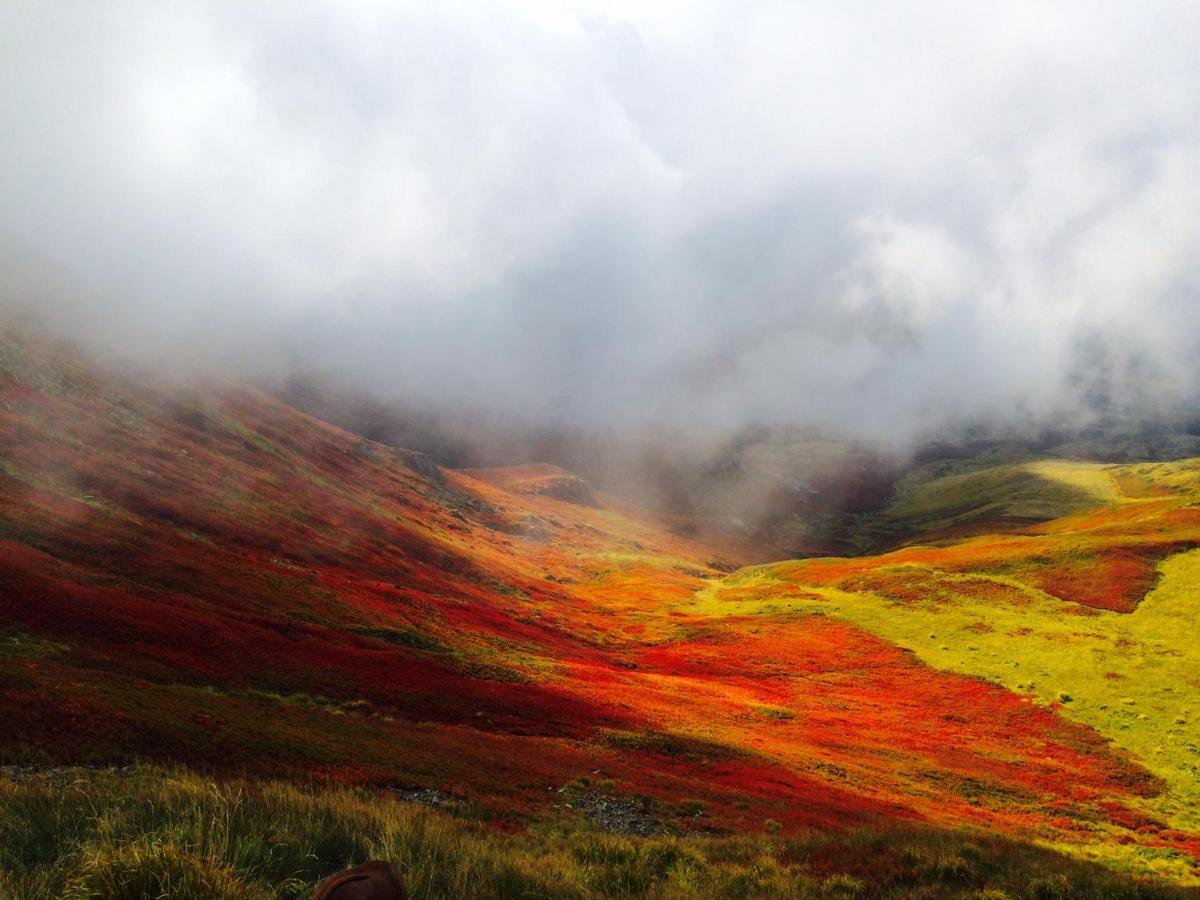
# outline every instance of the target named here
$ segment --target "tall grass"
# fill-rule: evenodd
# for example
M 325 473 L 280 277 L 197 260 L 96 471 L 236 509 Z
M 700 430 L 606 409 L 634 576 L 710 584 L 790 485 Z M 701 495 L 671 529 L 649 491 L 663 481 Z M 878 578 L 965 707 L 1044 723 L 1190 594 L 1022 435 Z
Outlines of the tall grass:
M 244 781 L 213 783 L 186 771 L 146 767 L 126 773 L 63 769 L 0 778 L 0 898 L 43 898 L 300 898 L 329 873 L 373 857 L 391 860 L 403 874 L 414 898 L 777 897 L 1030 897 L 1127 898 L 1184 896 L 1171 890 L 1127 882 L 1100 868 L 1068 860 L 1047 851 L 967 834 L 906 828 L 781 839 L 767 837 L 625 839 L 568 823 L 513 835 L 414 805 L 359 791 Z

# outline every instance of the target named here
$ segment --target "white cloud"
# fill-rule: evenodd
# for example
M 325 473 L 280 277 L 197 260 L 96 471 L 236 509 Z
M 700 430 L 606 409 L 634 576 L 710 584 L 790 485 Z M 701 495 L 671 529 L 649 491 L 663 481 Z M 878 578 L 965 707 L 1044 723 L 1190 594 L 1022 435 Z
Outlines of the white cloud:
M 674 417 L 706 423 L 749 416 L 902 424 L 954 416 L 1067 406 L 1079 342 L 1101 347 L 1157 394 L 1184 397 L 1197 374 L 1196 259 L 1200 257 L 1200 195 L 1190 188 L 1200 153 L 1200 7 L 1189 3 L 876 4 L 540 2 L 353 4 L 311 1 L 284 5 L 136 2 L 66 7 L 10 1 L 0 12 L 0 234 L 79 279 L 80 296 L 40 301 L 83 333 L 134 352 L 217 352 L 251 372 L 298 351 L 388 389 L 545 415 Z

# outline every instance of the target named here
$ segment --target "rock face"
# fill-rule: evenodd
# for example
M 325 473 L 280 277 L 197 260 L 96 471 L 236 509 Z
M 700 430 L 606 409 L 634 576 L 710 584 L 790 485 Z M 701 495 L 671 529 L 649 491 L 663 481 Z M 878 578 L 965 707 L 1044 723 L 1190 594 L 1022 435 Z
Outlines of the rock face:
M 633 799 L 607 796 L 599 793 L 587 793 L 574 804 L 583 811 L 585 817 L 591 824 L 604 831 L 615 834 L 649 837 L 670 833 L 663 823 L 652 817 L 642 805 Z
M 561 501 L 583 506 L 598 508 L 599 504 L 595 498 L 588 483 L 579 477 L 567 474 L 547 476 L 529 481 L 520 492 L 533 495 L 547 496 Z
M 445 478 L 441 470 L 434 460 L 426 454 L 420 452 L 395 448 L 391 448 L 393 453 L 398 456 L 401 463 L 414 472 L 436 485 L 445 485 Z

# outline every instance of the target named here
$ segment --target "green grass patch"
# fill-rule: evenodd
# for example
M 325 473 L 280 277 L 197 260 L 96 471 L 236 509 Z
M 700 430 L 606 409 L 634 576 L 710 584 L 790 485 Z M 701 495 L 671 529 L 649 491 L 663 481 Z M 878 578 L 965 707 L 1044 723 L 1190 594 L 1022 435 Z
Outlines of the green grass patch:
M 56 642 L 15 630 L 0 630 L 0 658 L 28 660 L 39 660 L 68 652 L 71 648 L 67 644 Z
M 898 482 L 893 500 L 881 510 L 858 518 L 852 542 L 860 552 L 874 552 L 923 535 L 951 532 L 976 533 L 1009 523 L 1040 522 L 1088 511 L 1122 497 L 1115 482 L 1101 465 L 1053 460 L 1042 460 L 994 465 L 975 460 L 933 463 L 911 472 Z
M 374 638 L 398 646 L 435 653 L 446 653 L 450 651 L 449 647 L 437 639 L 425 632 L 413 627 L 403 628 L 357 627 L 350 630 L 354 633 L 366 637 Z

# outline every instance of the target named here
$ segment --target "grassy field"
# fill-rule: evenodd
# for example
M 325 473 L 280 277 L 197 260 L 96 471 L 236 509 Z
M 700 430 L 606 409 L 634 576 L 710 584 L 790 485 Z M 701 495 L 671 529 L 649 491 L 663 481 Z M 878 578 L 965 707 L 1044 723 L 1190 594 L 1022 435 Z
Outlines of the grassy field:
M 211 781 L 179 769 L 137 768 L 127 771 L 64 769 L 0 776 L 0 896 L 32 900 L 58 898 L 237 898 L 306 897 L 323 876 L 369 858 L 390 859 L 405 876 L 413 899 L 432 898 L 766 897 L 795 898 L 907 897 L 1040 898 L 1166 898 L 1188 896 L 1183 890 L 1135 883 L 1103 869 L 1040 849 L 965 832 L 909 827 L 759 838 L 624 838 L 601 834 L 578 822 L 514 835 L 456 816 L 359 790 L 325 789 L 280 782 Z
M 914 539 L 927 540 L 932 536 L 952 537 L 1001 531 L 1091 510 L 1120 498 L 1110 477 L 1097 467 L 1091 469 L 1060 460 L 1011 460 L 984 458 L 936 462 L 914 469 L 899 480 L 890 502 L 880 509 L 855 518 L 849 543 L 863 553 L 879 552 Z

